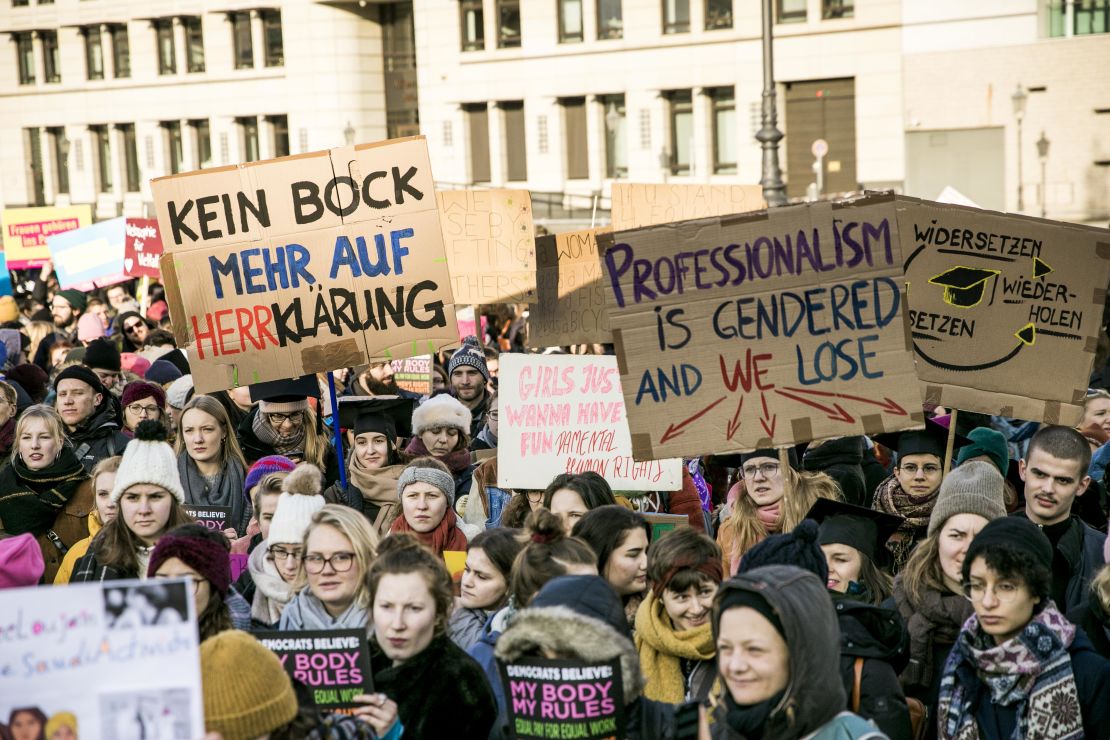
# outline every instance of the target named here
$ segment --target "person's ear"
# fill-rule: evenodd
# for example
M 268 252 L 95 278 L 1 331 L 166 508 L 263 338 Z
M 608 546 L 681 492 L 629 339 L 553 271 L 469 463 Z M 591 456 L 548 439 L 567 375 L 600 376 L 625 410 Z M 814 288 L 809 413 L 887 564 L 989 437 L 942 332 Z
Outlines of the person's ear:
M 1079 487 L 1076 493 L 1076 497 L 1083 495 L 1090 487 L 1092 480 L 1090 476 L 1084 476 L 1080 482 Z
M 1026 476 L 1027 468 L 1026 460 L 1024 458 L 1018 460 L 1018 467 L 1019 477 L 1024 481 L 1026 480 Z
M 94 393 L 94 406 L 98 407 L 103 403 L 104 398 L 103 394 L 99 393 Z

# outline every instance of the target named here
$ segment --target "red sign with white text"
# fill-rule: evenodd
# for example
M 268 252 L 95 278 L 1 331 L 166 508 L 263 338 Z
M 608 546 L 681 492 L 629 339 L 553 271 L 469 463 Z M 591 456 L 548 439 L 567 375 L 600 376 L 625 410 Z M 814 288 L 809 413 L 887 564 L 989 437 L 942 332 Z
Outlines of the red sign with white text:
M 160 278 L 159 261 L 163 252 L 163 246 L 159 232 L 157 219 L 127 219 L 125 229 L 125 246 L 124 271 L 127 276 Z

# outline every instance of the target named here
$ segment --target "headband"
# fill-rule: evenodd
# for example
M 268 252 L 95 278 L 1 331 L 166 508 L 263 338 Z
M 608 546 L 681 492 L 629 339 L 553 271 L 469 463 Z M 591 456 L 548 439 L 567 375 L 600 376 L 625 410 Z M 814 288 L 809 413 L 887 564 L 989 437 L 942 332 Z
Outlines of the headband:
M 664 575 L 660 582 L 653 583 L 652 590 L 657 598 L 661 598 L 663 593 L 667 586 L 680 571 L 686 569 L 692 569 L 707 576 L 716 583 L 720 583 L 723 577 L 722 561 L 718 558 L 711 558 L 695 562 L 693 559 L 679 559 Z
M 413 482 L 422 482 L 430 484 L 443 491 L 451 506 L 454 506 L 455 486 L 453 477 L 448 473 L 435 468 L 427 467 L 409 467 L 404 469 L 398 479 L 397 490 L 399 498 L 406 487 Z

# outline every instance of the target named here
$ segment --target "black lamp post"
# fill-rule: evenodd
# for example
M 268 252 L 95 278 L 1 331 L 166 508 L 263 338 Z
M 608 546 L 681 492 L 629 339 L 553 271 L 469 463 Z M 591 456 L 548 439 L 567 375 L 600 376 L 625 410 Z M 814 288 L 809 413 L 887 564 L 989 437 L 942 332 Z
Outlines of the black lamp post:
M 1050 146 L 1050 142 L 1047 138 L 1043 129 L 1040 136 L 1036 143 L 1041 169 L 1041 214 L 1042 218 L 1046 216 L 1046 200 L 1047 196 L 1046 187 L 1047 183 L 1046 178 L 1046 165 Z
M 1023 177 L 1022 170 L 1022 126 L 1027 98 L 1027 93 L 1019 81 L 1016 89 L 1011 98 L 1017 126 L 1016 130 L 1017 136 L 1017 206 L 1016 210 L 1020 212 L 1024 211 L 1023 189 L 1022 184 Z

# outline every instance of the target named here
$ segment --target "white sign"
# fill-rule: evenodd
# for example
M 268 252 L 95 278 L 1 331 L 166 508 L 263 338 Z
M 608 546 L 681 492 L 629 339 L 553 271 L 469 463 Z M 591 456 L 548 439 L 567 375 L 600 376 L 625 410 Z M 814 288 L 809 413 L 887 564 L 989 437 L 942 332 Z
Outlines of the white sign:
M 811 146 L 811 152 L 814 157 L 819 159 L 822 158 L 828 154 L 829 148 L 827 141 L 823 139 L 816 139 Z

